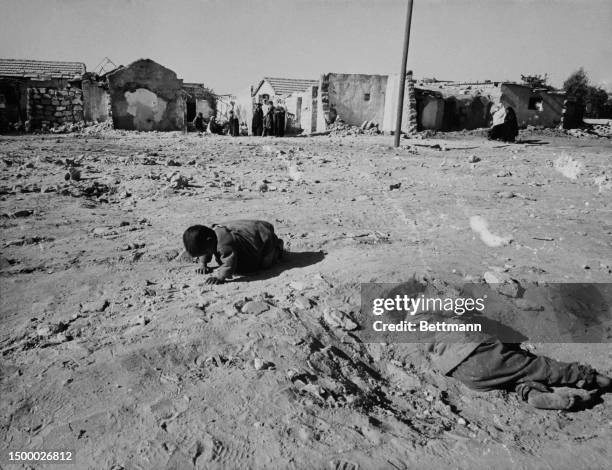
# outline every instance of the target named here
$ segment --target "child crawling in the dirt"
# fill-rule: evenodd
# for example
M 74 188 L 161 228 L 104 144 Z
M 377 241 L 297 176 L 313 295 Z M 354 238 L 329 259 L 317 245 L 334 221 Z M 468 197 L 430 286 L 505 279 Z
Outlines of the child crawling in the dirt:
M 217 225 L 213 224 L 210 228 L 202 225 L 191 226 L 183 233 L 183 241 L 186 251 L 193 257 L 200 257 L 203 265 L 196 271 L 201 274 L 209 274 L 214 270 L 207 266 L 214 256 L 219 265 L 214 275 L 206 279 L 206 284 L 220 284 L 235 273 L 249 273 L 268 268 L 275 264 L 283 255 L 283 241 L 276 236 L 272 224 L 259 220 L 236 220 Z
M 522 400 L 537 408 L 546 409 L 568 410 L 578 405 L 589 401 L 599 394 L 611 390 L 612 379 L 596 372 L 592 367 L 574 362 L 565 363 L 543 356 L 533 354 L 523 349 L 517 343 L 502 343 L 499 339 L 489 336 L 482 336 L 473 342 L 444 342 L 444 333 L 441 338 L 437 334 L 435 342 L 427 344 L 427 351 L 435 368 L 444 375 L 455 378 L 471 389 L 482 392 L 497 389 L 515 391 Z M 395 288 L 387 296 L 392 298 L 399 294 L 414 297 L 424 290 L 417 281 L 411 281 Z M 549 387 L 572 387 L 578 389 L 573 393 L 556 393 Z

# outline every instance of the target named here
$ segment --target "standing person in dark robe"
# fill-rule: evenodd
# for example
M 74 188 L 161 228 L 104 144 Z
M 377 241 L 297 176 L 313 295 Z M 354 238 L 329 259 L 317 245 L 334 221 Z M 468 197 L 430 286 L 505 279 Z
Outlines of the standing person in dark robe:
M 274 108 L 271 104 L 267 112 L 264 117 L 263 127 L 263 136 L 269 136 L 274 135 Z
M 263 132 L 263 128 L 264 114 L 262 108 L 262 103 L 256 103 L 256 108 L 253 115 L 252 122 L 252 135 L 257 136 L 262 136 Z
M 193 121 L 193 124 L 197 132 L 203 132 L 206 130 L 206 126 L 204 120 L 203 114 L 200 112 Z
M 278 137 L 283 137 L 284 135 L 285 129 L 286 113 L 284 108 L 279 106 L 277 109 L 275 125 L 275 135 Z
M 488 136 L 490 140 L 500 140 L 506 142 L 514 142 L 518 134 L 518 124 L 516 114 L 512 107 L 507 107 L 502 104 L 500 108 L 493 114 L 493 125 L 489 132 Z
M 240 134 L 239 121 L 235 114 L 233 110 L 232 109 L 229 113 L 229 134 L 234 137 L 239 136 Z

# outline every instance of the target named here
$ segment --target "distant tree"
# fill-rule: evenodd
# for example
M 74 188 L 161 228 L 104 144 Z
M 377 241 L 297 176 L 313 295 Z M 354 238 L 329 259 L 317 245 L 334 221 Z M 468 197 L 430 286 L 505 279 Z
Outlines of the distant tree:
M 580 68 L 569 76 L 565 81 L 563 85 L 563 88 L 567 94 L 574 97 L 581 104 L 586 104 L 586 98 L 588 94 L 589 86 L 589 78 L 582 66 Z
M 521 75 L 521 79 L 524 84 L 532 88 L 551 88 L 548 82 L 548 73 L 543 76 L 538 74 L 539 75 Z
M 590 85 L 589 77 L 582 67 L 567 78 L 563 85 L 564 89 L 569 96 L 573 96 L 581 105 L 585 106 L 586 111 L 585 116 L 590 117 L 599 117 L 607 103 L 608 99 L 608 95 L 606 91 L 600 87 Z
M 586 112 L 587 116 L 595 118 L 600 118 L 604 112 L 604 108 L 608 100 L 608 95 L 606 91 L 602 88 L 593 86 L 589 86 L 587 95 L 586 100 Z
M 204 87 L 205 94 L 205 98 L 208 103 L 209 106 L 212 111 L 212 116 L 216 115 L 217 109 L 217 97 L 213 89 L 206 87 Z

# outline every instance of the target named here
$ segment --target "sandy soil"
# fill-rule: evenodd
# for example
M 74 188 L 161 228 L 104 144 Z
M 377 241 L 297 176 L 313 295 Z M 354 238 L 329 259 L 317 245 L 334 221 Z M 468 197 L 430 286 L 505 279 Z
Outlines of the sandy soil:
M 0 361 L 0 468 L 29 468 L 6 463 L 7 450 L 74 449 L 78 469 L 324 468 L 329 469 L 532 469 L 607 469 L 612 458 L 612 394 L 586 409 L 575 413 L 536 411 L 508 393 L 473 393 L 457 382 L 434 373 L 424 357 L 393 344 L 364 344 L 352 333 L 330 325 L 323 313 L 328 308 L 351 316 L 359 306 L 360 282 L 399 282 L 415 274 L 451 283 L 480 278 L 493 266 L 522 281 L 612 282 L 612 146 L 609 139 L 529 136 L 526 144 L 506 145 L 456 133 L 437 140 L 404 140 L 399 151 L 389 146 L 391 137 L 238 138 L 110 131 L 102 134 L 0 137 L 2 231 Z M 193 261 L 182 256 L 181 233 L 189 224 L 219 222 L 238 218 L 261 218 L 273 223 L 290 252 L 279 267 L 252 277 L 239 277 L 221 286 L 206 286 Z M 612 348 L 607 344 L 530 344 L 529 348 L 559 359 L 585 361 L 607 373 L 612 373 Z M 480 216 L 492 234 L 506 241 L 490 247 L 469 223 Z M 80 182 L 63 179 L 70 166 L 82 173 Z

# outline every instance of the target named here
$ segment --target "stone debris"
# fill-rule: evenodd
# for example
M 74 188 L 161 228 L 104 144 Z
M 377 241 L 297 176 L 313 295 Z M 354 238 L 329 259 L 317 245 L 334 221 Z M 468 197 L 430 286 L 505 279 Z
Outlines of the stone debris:
M 482 161 L 480 160 L 482 159 L 475 155 L 470 155 L 468 158 L 468 163 L 476 163 Z
M 338 116 L 332 125 L 327 126 L 327 131 L 329 131 L 329 135 L 343 137 L 361 135 L 365 134 L 368 135 L 377 135 L 381 133 L 378 123 L 374 121 L 365 121 L 361 127 L 349 125 Z
M 108 299 L 98 299 L 100 300 L 91 301 L 81 304 L 80 309 L 81 313 L 92 313 L 103 312 L 110 304 Z
M 148 324 L 151 320 L 147 317 L 145 315 L 139 314 L 133 318 L 131 322 L 132 325 L 137 326 L 144 326 Z
M 506 296 L 515 298 L 518 297 L 521 291 L 521 286 L 519 282 L 506 273 L 497 271 L 488 271 L 483 274 L 485 282 L 498 292 Z
M 64 179 L 66 180 L 79 181 L 81 178 L 81 173 L 78 169 L 74 168 L 70 168 L 68 172 L 65 175 Z
M 323 312 L 323 317 L 327 324 L 331 326 L 336 328 L 340 328 L 349 331 L 357 330 L 358 326 L 346 313 L 331 307 L 326 307 Z
M 296 309 L 303 310 L 307 310 L 311 308 L 314 302 L 310 299 L 308 297 L 302 296 L 300 295 L 295 298 L 293 305 Z
M 259 358 L 255 358 L 252 362 L 252 367 L 256 370 L 271 370 L 275 369 L 275 365 L 274 363 L 269 361 L 265 361 Z
M 21 210 L 17 210 L 11 213 L 4 213 L 3 212 L 2 217 L 9 218 L 19 218 L 28 217 L 34 214 L 34 210 L 27 209 L 23 209 Z
M 268 303 L 261 301 L 248 301 L 244 303 L 240 309 L 240 312 L 244 314 L 254 315 L 258 315 L 270 309 L 270 305 Z
M 174 172 L 166 177 L 166 180 L 169 181 L 167 188 L 175 190 L 178 190 L 186 188 L 190 186 L 190 183 L 188 178 L 184 176 L 177 172 Z

